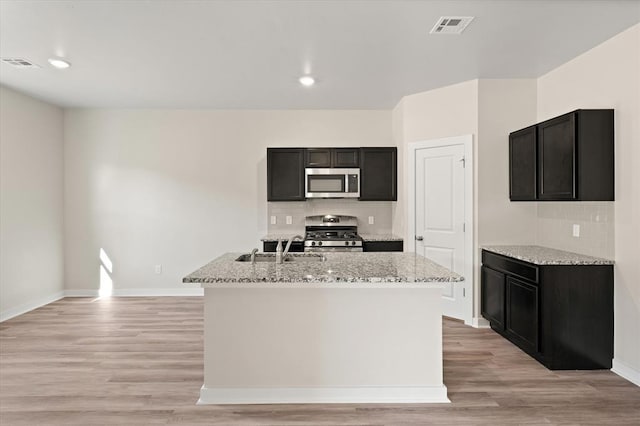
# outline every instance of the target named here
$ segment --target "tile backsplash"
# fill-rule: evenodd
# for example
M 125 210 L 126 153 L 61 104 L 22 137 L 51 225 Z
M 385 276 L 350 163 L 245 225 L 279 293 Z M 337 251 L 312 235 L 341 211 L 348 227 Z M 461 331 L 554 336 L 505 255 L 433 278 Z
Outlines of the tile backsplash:
M 537 233 L 537 241 L 539 245 L 610 259 L 614 259 L 615 252 L 614 241 L 614 202 L 538 202 L 537 207 L 538 226 Z M 573 237 L 573 225 L 580 225 L 580 237 Z
M 331 214 L 356 216 L 358 220 L 358 232 L 369 234 L 386 234 L 391 233 L 392 225 L 392 211 L 393 201 L 382 201 L 378 202 L 343 199 L 319 199 L 300 202 L 268 202 L 267 232 L 271 234 L 286 233 L 303 233 L 305 216 Z M 286 216 L 291 216 L 292 221 L 291 225 L 286 225 Z M 369 216 L 374 216 L 374 224 L 370 225 L 368 221 Z M 270 220 L 272 216 L 276 216 L 276 225 L 271 224 Z

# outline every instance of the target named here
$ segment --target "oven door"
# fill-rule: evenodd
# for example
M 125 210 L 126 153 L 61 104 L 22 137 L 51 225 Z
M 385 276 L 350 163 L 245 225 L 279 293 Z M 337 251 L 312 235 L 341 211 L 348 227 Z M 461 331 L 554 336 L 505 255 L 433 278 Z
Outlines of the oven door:
M 360 195 L 360 189 L 359 185 L 360 177 L 360 169 L 341 169 L 319 168 L 307 168 L 305 171 L 305 186 L 306 198 L 358 198 Z

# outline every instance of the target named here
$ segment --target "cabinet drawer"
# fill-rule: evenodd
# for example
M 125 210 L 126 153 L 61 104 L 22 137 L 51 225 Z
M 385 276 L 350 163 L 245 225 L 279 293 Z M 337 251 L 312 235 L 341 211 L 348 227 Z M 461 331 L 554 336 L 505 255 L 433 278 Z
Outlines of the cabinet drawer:
M 511 258 L 484 250 L 482 252 L 482 264 L 491 268 L 517 276 L 535 283 L 538 283 L 539 275 L 539 270 L 537 266 Z

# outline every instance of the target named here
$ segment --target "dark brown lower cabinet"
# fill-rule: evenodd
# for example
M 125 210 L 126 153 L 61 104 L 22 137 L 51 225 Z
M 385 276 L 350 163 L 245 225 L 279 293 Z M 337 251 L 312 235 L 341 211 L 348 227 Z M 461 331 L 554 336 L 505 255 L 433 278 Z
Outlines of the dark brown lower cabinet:
M 275 252 L 277 247 L 277 241 L 263 241 L 263 252 Z M 293 241 L 290 247 L 289 252 L 304 252 L 304 245 L 302 241 Z M 287 241 L 282 241 L 283 251 L 286 246 Z
M 483 266 L 481 279 L 482 283 L 481 302 L 481 312 L 484 317 L 491 322 L 492 326 L 500 331 L 504 331 L 505 303 L 504 305 L 505 293 L 505 274 Z
M 403 241 L 363 241 L 363 251 L 366 252 L 403 252 Z
M 509 340 L 550 369 L 611 369 L 613 352 L 613 265 L 537 265 L 484 250 L 482 254 L 481 293 L 481 315 L 491 323 L 491 328 Z
M 519 346 L 529 352 L 538 352 L 539 348 L 538 341 L 539 314 L 538 313 L 538 285 L 509 276 L 506 279 L 506 312 L 508 312 L 505 331 L 519 341 Z

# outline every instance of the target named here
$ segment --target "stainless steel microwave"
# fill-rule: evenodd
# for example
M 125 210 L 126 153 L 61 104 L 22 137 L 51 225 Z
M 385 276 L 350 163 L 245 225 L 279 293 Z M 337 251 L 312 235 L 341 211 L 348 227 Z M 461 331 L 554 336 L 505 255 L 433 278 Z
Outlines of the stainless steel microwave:
M 305 186 L 306 198 L 358 198 L 360 195 L 360 169 L 356 168 L 305 168 Z

